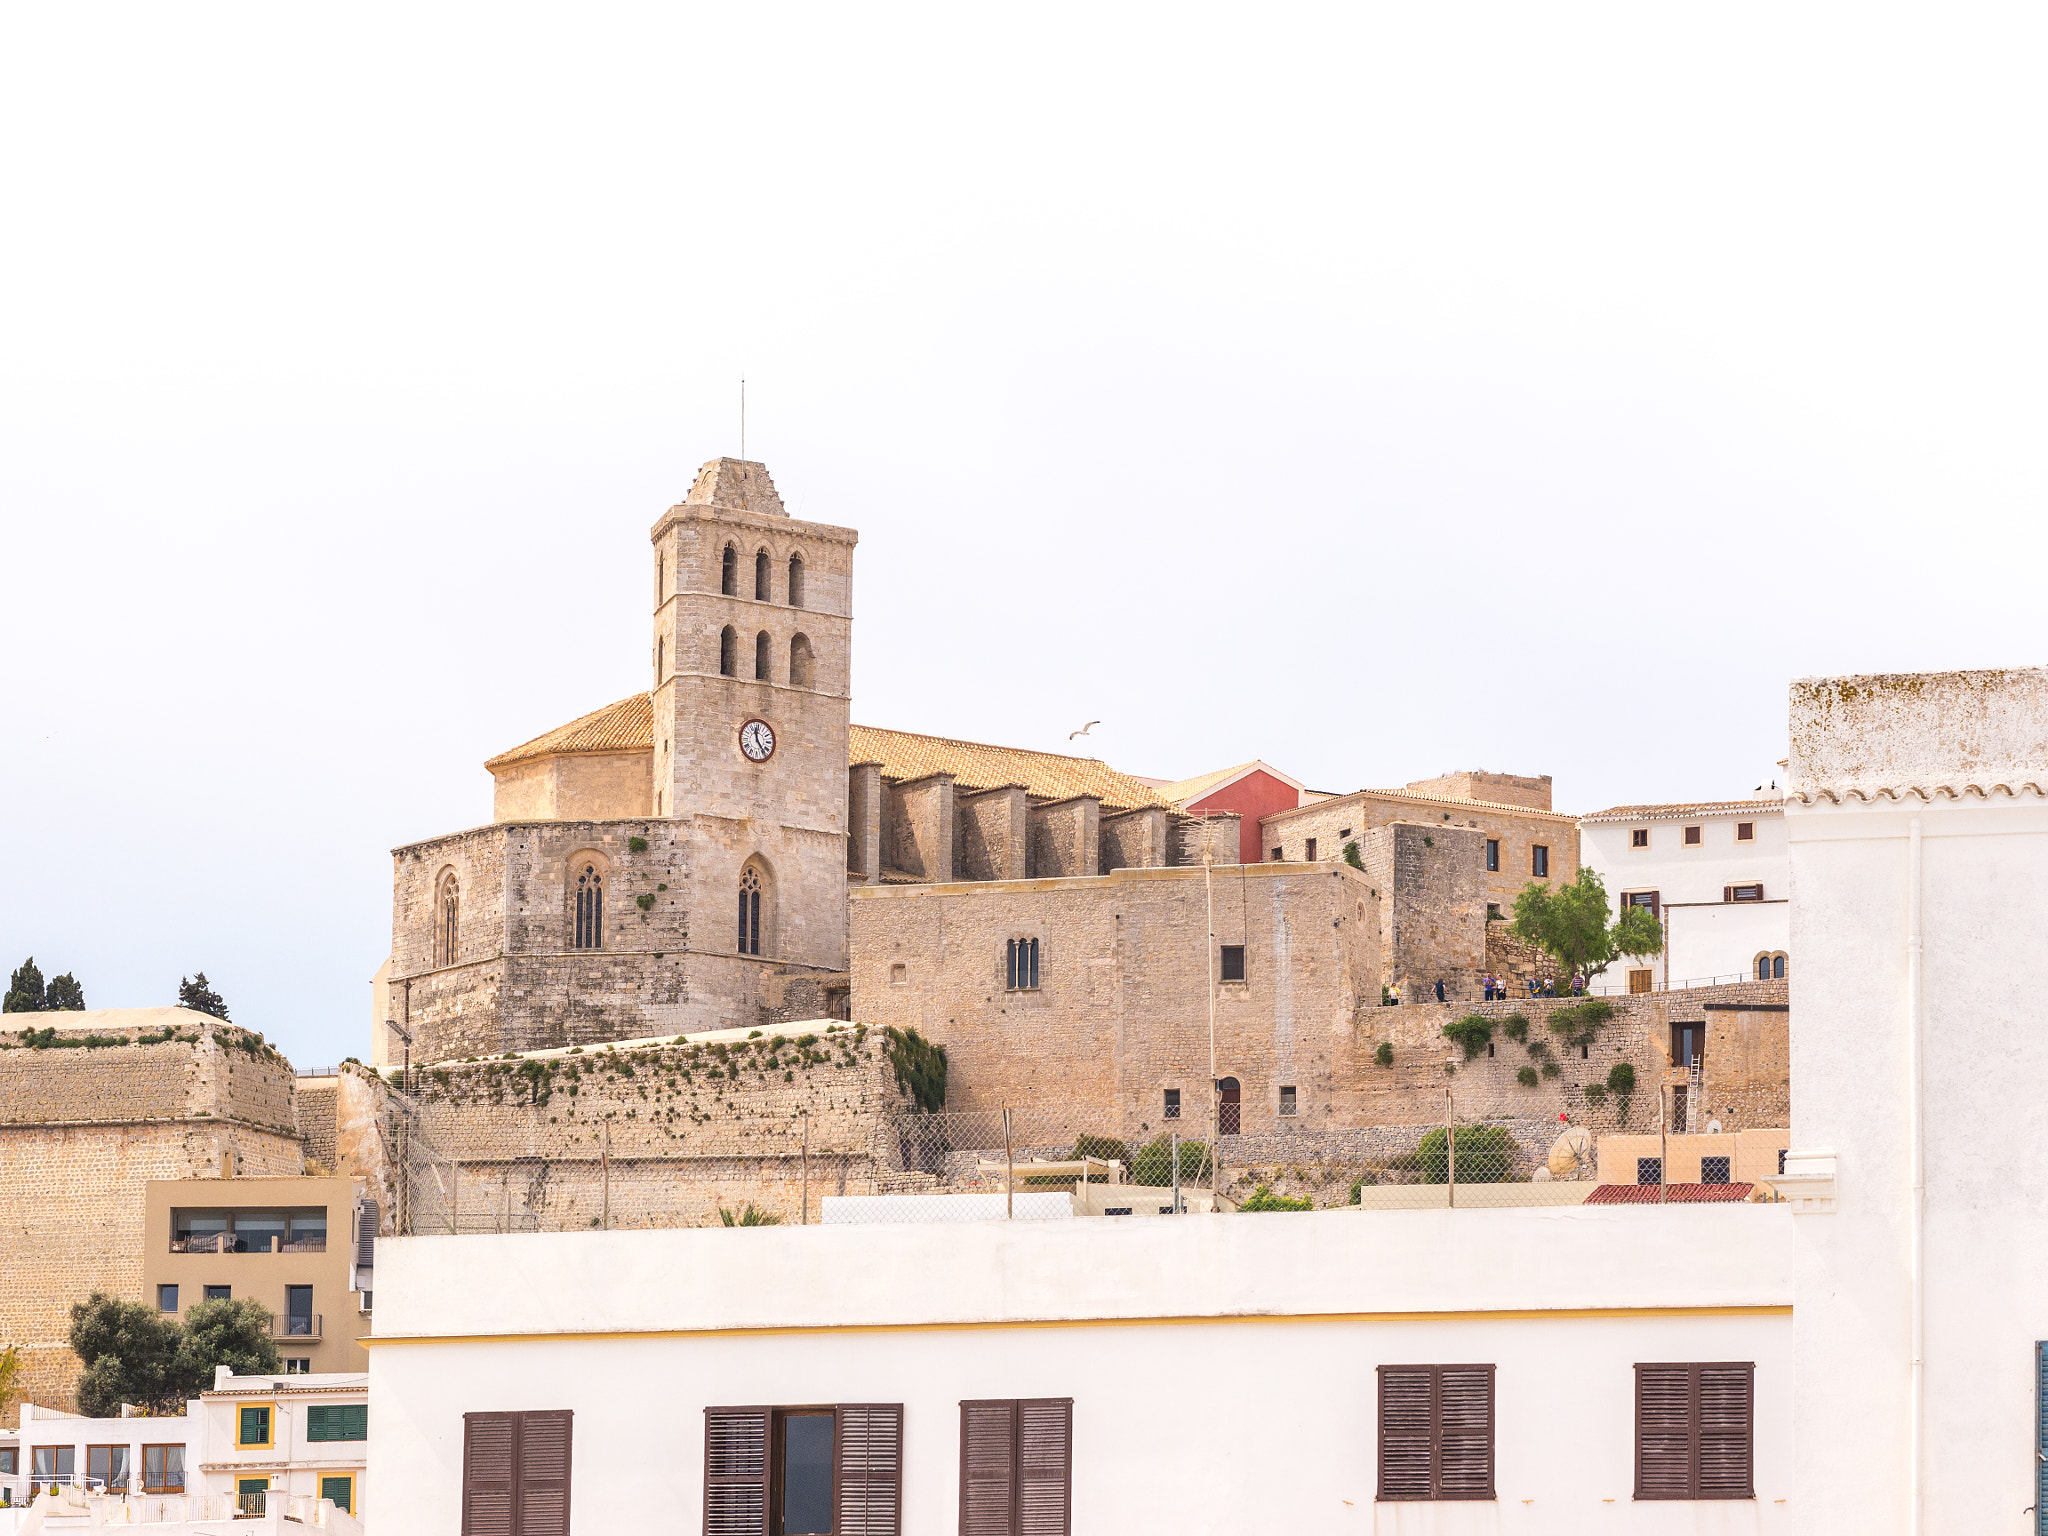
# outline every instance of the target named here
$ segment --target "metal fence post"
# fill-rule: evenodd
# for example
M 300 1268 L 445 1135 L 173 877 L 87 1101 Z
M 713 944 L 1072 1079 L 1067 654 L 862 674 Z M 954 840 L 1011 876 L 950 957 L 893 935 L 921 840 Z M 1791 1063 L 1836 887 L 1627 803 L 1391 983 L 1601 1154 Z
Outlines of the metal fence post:
M 449 1228 L 451 1234 L 458 1234 L 460 1163 L 451 1160 Z
M 1006 1158 L 1006 1219 L 1014 1219 L 1014 1155 L 1011 1111 L 1006 1105 L 1002 1111 L 1002 1119 Z
M 808 1142 L 809 1136 L 808 1111 L 804 1110 L 802 1118 L 803 1139 L 802 1144 L 801 1211 L 799 1224 L 808 1224 Z
M 1666 1203 L 1666 1191 L 1668 1184 L 1668 1118 L 1666 1108 L 1666 1090 L 1669 1086 L 1660 1087 L 1659 1106 L 1659 1133 L 1660 1145 L 1659 1168 L 1659 1205 Z
M 1445 1121 L 1447 1169 L 1447 1206 L 1455 1207 L 1455 1131 L 1453 1121 L 1453 1100 L 1452 1089 L 1447 1085 L 1445 1092 Z
M 610 1140 L 609 1121 L 603 1123 L 601 1150 L 601 1230 L 609 1230 L 609 1154 Z
M 1171 1138 L 1170 1152 L 1172 1160 L 1172 1213 L 1177 1215 L 1182 1213 L 1180 1161 L 1178 1131 L 1174 1131 Z

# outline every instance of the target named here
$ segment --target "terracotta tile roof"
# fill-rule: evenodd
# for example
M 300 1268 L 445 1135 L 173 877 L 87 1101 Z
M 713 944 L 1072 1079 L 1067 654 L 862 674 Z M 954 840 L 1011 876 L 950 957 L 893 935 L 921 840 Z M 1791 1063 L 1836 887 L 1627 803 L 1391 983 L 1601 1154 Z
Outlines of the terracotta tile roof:
M 644 692 L 601 708 L 487 760 L 485 767 L 492 771 L 523 760 L 557 754 L 651 750 L 653 742 L 651 697 Z
M 1106 810 L 1171 805 L 1159 792 L 1095 760 L 855 725 L 850 727 L 849 763 L 877 762 L 888 779 L 907 780 L 950 771 L 961 789 L 983 789 L 1018 783 L 1035 799 L 1057 800 L 1083 794 L 1098 795 Z M 652 700 L 644 693 L 604 707 L 489 759 L 485 765 L 491 771 L 529 759 L 558 754 L 652 750 Z
M 1754 1186 L 1749 1183 L 1712 1184 L 1680 1183 L 1662 1187 L 1664 1203 L 1698 1203 L 1739 1202 L 1747 1200 Z M 1659 1204 L 1659 1186 L 1636 1184 L 1599 1184 L 1587 1197 L 1583 1204 Z
M 1681 817 L 1782 811 L 1783 800 L 1774 796 L 1767 798 L 1755 797 L 1729 801 L 1615 806 L 1579 817 L 1582 822 L 1630 821 L 1676 819 Z
M 1099 796 L 1106 810 L 1171 805 L 1163 793 L 1111 768 L 1102 761 L 856 725 L 850 728 L 850 762 L 878 762 L 886 779 L 909 780 L 940 772 L 952 772 L 957 786 L 969 789 L 986 789 L 1013 784 L 1020 785 L 1034 798 L 1054 800 L 1085 794 Z

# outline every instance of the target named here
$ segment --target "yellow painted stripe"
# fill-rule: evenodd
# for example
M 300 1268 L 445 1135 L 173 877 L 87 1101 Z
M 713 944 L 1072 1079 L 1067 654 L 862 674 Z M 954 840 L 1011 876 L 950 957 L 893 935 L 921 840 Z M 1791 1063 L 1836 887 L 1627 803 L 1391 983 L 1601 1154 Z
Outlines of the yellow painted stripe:
M 1728 1305 L 1695 1307 L 1646 1307 L 1358 1312 L 1291 1314 L 1242 1314 L 958 1322 L 759 1326 L 666 1330 L 606 1330 L 418 1336 L 369 1336 L 358 1341 L 365 1346 L 444 1345 L 471 1343 L 531 1343 L 610 1340 L 638 1341 L 831 1333 L 848 1334 L 1207 1325 L 1257 1323 L 1387 1323 L 1430 1321 L 1505 1321 L 1601 1319 L 1673 1319 L 1719 1317 L 1791 1317 L 1791 1305 Z

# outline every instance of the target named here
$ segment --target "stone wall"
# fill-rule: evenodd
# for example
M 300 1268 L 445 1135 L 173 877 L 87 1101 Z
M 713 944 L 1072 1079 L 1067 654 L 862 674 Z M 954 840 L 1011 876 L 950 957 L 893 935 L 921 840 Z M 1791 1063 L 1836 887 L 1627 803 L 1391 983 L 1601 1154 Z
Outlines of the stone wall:
M 871 884 L 879 879 L 881 864 L 883 794 L 879 764 L 870 762 L 850 765 L 848 776 L 848 832 L 847 865 L 850 877 Z
M 1267 858 L 1278 847 L 1287 861 L 1308 861 L 1308 843 L 1314 840 L 1314 861 L 1341 860 L 1344 844 L 1395 821 L 1479 829 L 1484 839 L 1498 843 L 1498 869 L 1482 870 L 1481 900 L 1511 914 L 1514 898 L 1532 879 L 1532 850 L 1539 845 L 1548 850 L 1549 882 L 1553 887 L 1573 879 L 1580 859 L 1577 824 L 1569 817 L 1536 811 L 1504 810 L 1485 805 L 1434 801 L 1391 791 L 1360 791 L 1268 817 L 1261 823 Z
M 1168 865 L 1168 812 L 1160 808 L 1140 808 L 1135 810 L 1102 815 L 1098 824 L 1098 874 L 1121 868 L 1164 867 Z
M 1312 868 L 1232 864 L 1214 868 L 1123 870 L 1096 877 L 933 887 L 881 887 L 852 893 L 853 1011 L 861 1023 L 913 1028 L 949 1050 L 948 1109 L 996 1109 L 1006 1103 L 1062 1106 L 1078 1127 L 1130 1136 L 1159 1123 L 1164 1091 L 1176 1088 L 1190 1105 L 1208 1095 L 1210 980 L 1221 958 L 1208 944 L 1212 910 L 1218 945 L 1243 945 L 1247 979 L 1216 985 L 1216 1076 L 1239 1076 L 1247 1107 L 1256 1101 L 1277 1113 L 1280 1085 L 1310 1080 L 1336 1043 L 1350 1038 L 1359 1006 L 1377 1000 L 1380 957 L 1378 910 L 1363 876 L 1343 865 Z M 1012 938 L 1038 940 L 1041 984 L 1032 990 L 1005 990 L 1007 945 Z M 901 964 L 904 983 L 891 986 L 890 970 Z
M 332 1078 L 304 1078 L 297 1081 L 296 1096 L 297 1118 L 306 1159 L 332 1171 L 336 1168 L 335 1133 L 339 1082 Z
M 889 1127 L 904 1102 L 878 1032 L 842 1027 L 704 1045 L 615 1048 L 432 1068 L 415 1076 L 418 1133 L 452 1169 L 414 1184 L 413 1230 L 493 1230 L 501 1223 L 515 1229 L 573 1230 L 598 1225 L 608 1213 L 614 1228 L 716 1223 L 719 1209 L 757 1203 L 795 1222 L 808 1157 L 812 1221 L 823 1193 L 872 1192 L 893 1144 Z
M 1546 812 L 1553 811 L 1551 775 L 1522 776 L 1475 770 L 1449 774 L 1426 780 L 1409 782 L 1405 788 L 1411 791 L 1457 799 L 1516 806 Z
M 1169 814 L 1167 837 L 1167 863 L 1169 867 L 1202 866 L 1206 850 L 1213 865 L 1237 864 L 1240 860 L 1241 817 L 1232 811 L 1201 816 Z
M 882 867 L 932 881 L 947 881 L 954 878 L 955 782 L 952 775 L 941 773 L 910 781 L 885 785 Z
M 1029 811 L 1029 873 L 1036 878 L 1091 876 L 1098 874 L 1100 799 L 1085 795 L 1033 805 Z
M 956 795 L 955 879 L 984 880 L 1024 878 L 1028 872 L 1030 814 L 1027 794 L 1020 785 Z
M 92 1048 L 31 1048 L 19 1033 L 0 1035 L 0 1304 L 0 1341 L 20 1344 L 25 1362 L 22 1395 L 40 1405 L 69 1408 L 79 1363 L 66 1344 L 70 1306 L 98 1288 L 134 1302 L 143 1298 L 143 1185 L 152 1179 L 298 1175 L 303 1169 L 291 1066 L 250 1032 L 180 1008 L 7 1016 L 13 1030 L 55 1028 L 61 1038 L 100 1037 L 124 1042 Z

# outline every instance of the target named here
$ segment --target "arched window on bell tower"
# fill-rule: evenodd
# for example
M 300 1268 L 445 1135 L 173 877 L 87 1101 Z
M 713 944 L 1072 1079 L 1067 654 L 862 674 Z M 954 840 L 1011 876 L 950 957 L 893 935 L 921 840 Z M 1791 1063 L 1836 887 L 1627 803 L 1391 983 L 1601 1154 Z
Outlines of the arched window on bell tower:
M 738 596 L 738 553 L 735 545 L 729 542 L 724 550 L 722 566 L 721 593 L 727 596 Z
M 741 873 L 738 892 L 738 952 L 747 955 L 763 954 L 763 881 L 758 867 L 750 862 Z
M 443 873 L 437 883 L 433 912 L 433 935 L 434 967 L 439 968 L 455 964 L 458 951 L 459 927 L 459 884 L 454 871 L 448 870 Z
M 771 681 L 772 642 L 769 633 L 764 630 L 757 634 L 755 650 L 755 679 L 761 681 Z
M 603 948 L 603 871 L 593 859 L 576 861 L 574 901 L 573 948 L 580 950 L 595 950 Z
M 804 588 L 804 563 L 800 554 L 793 553 L 789 558 L 787 579 L 788 585 L 788 605 L 794 608 L 801 608 L 805 607 Z
M 763 548 L 757 552 L 755 567 L 755 599 L 762 601 L 771 601 L 771 560 L 767 550 Z
M 813 649 L 808 637 L 802 634 L 797 634 L 791 638 L 789 681 L 792 686 L 808 688 L 814 686 L 815 676 L 815 662 Z
M 738 638 L 736 629 L 729 625 L 723 628 L 720 640 L 720 653 L 719 670 L 722 676 L 737 677 L 737 652 Z

